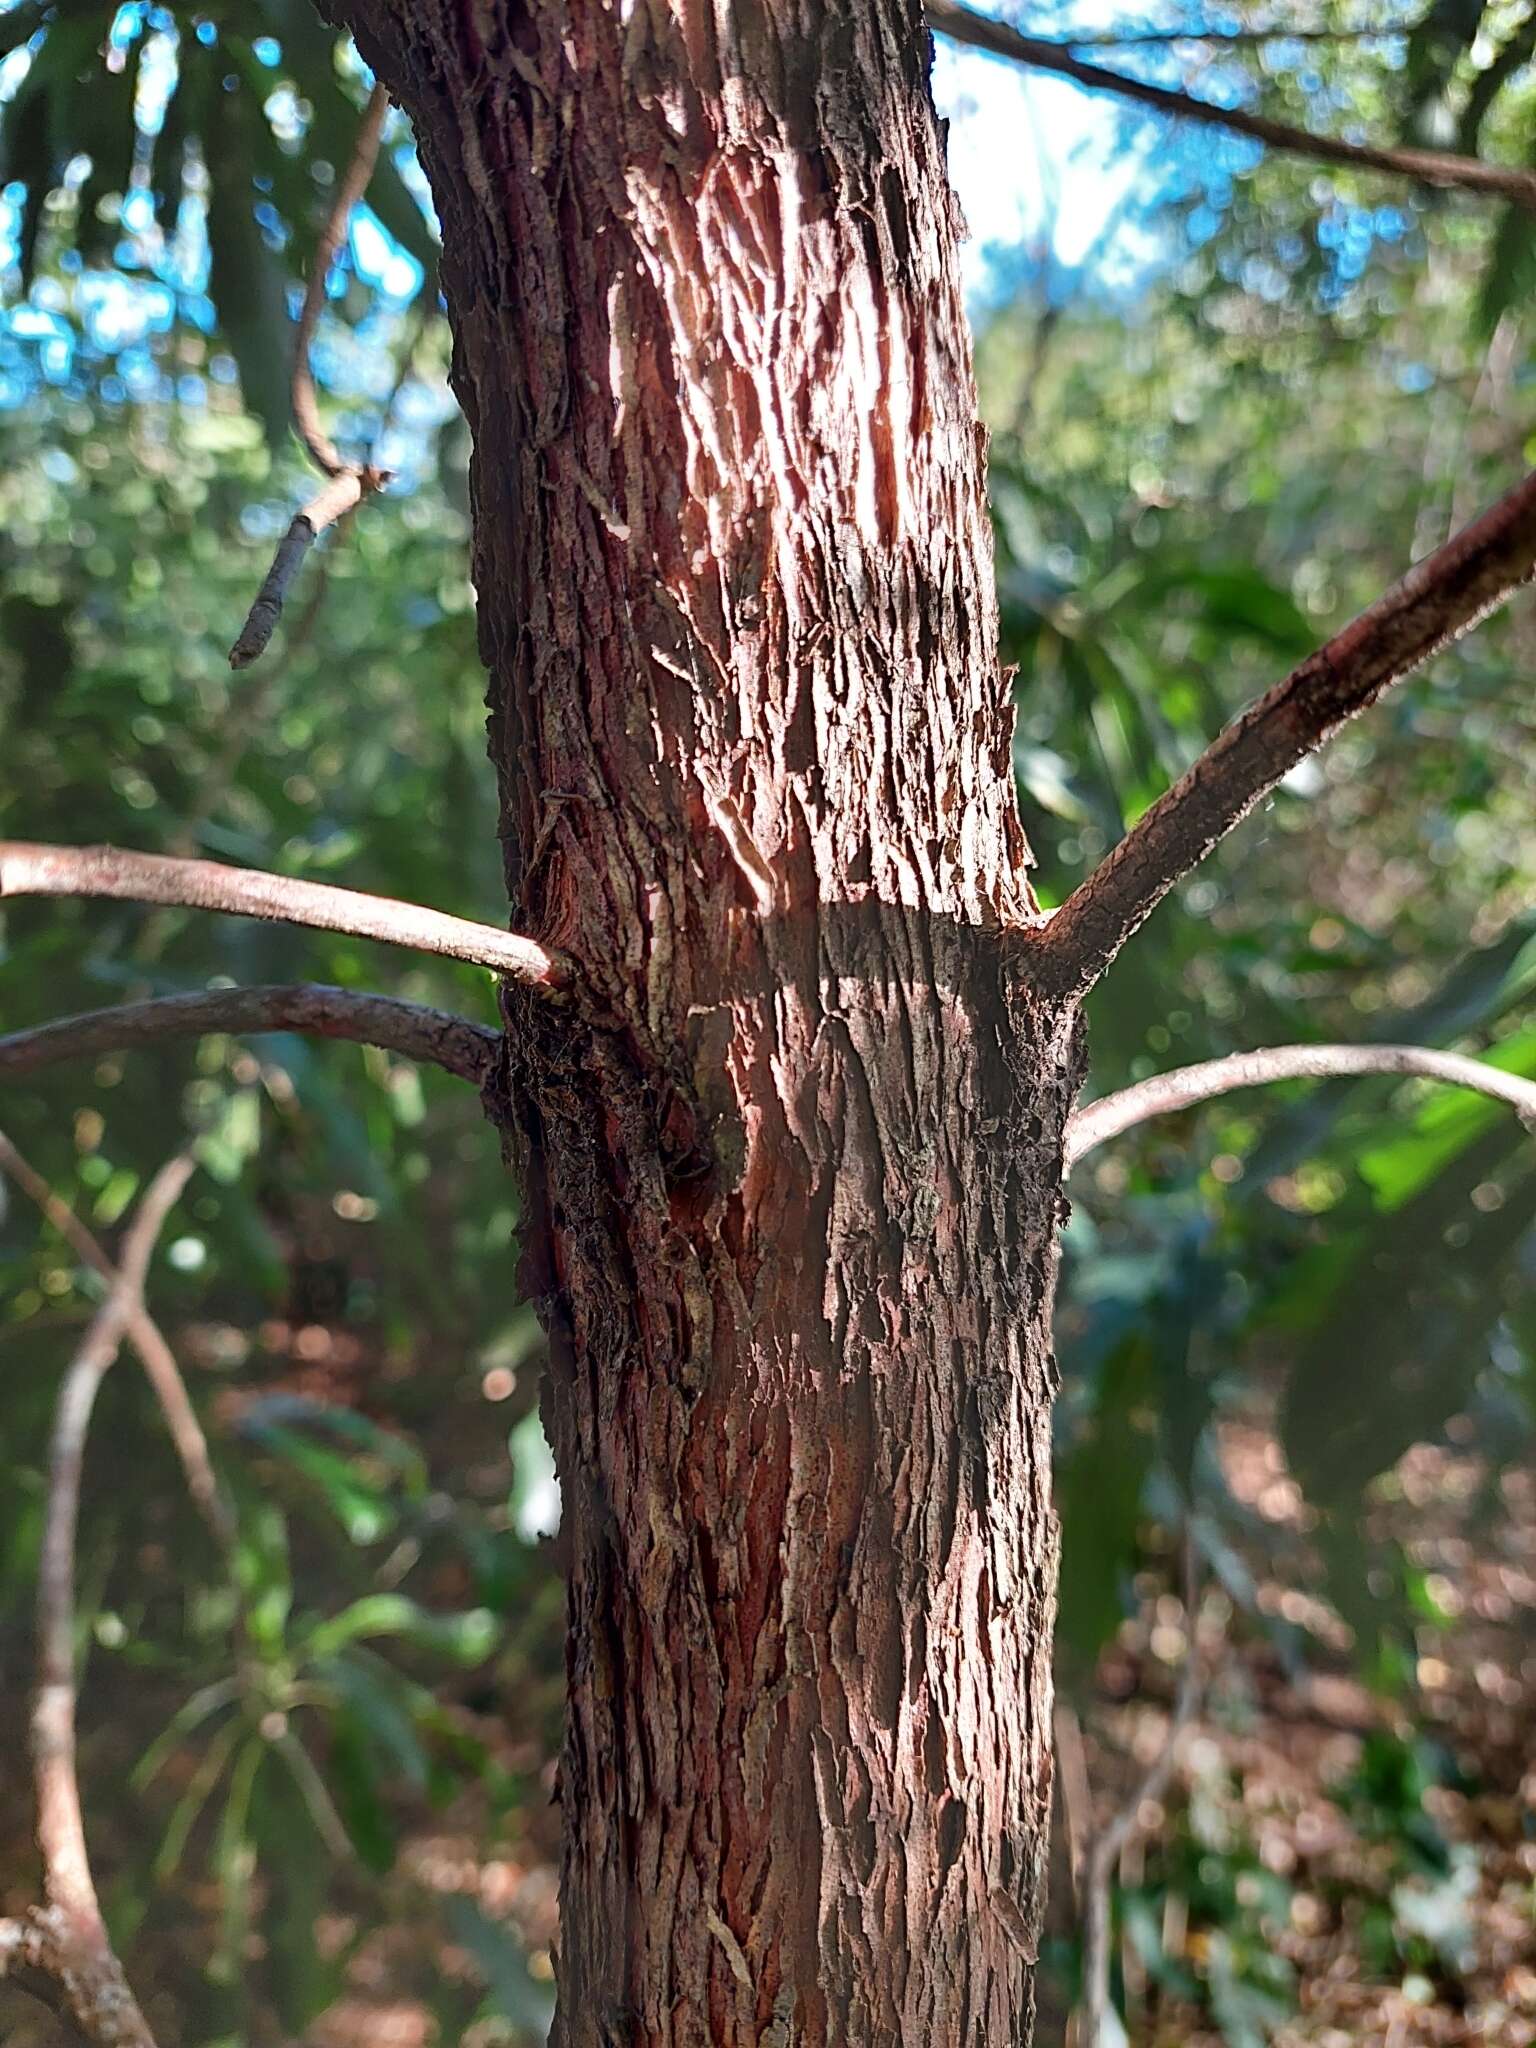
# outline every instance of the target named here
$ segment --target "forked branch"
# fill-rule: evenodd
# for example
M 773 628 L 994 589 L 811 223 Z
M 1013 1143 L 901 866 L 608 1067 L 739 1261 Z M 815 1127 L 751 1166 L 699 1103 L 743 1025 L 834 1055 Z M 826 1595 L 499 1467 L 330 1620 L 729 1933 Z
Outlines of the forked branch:
M 154 1246 L 194 1167 L 185 1153 L 169 1163 L 152 1180 L 128 1230 L 118 1273 L 63 1382 L 56 1407 L 38 1585 L 38 1669 L 31 1720 L 31 1744 L 37 1803 L 37 1835 L 43 1870 L 43 1904 L 19 1920 L 0 1924 L 0 1975 L 13 1971 L 43 1990 L 96 2048 L 155 2048 L 153 2035 L 122 1970 L 103 1920 L 88 1857 L 76 1766 L 75 1552 L 84 1446 L 96 1395 L 136 1315 L 144 1312 L 143 1288 Z
M 191 908 L 286 923 L 368 938 L 479 965 L 548 995 L 558 994 L 573 981 L 573 963 L 565 956 L 525 938 L 420 906 L 341 888 L 203 861 L 142 854 L 104 846 L 75 848 L 3 840 L 0 844 L 0 898 L 27 896 L 94 897 Z
M 1064 1161 L 1068 1170 L 1099 1145 L 1147 1120 L 1186 1109 L 1236 1089 L 1295 1079 L 1323 1079 L 1384 1074 L 1421 1077 L 1471 1089 L 1510 1105 L 1529 1129 L 1536 1133 L 1536 1083 L 1465 1056 L 1409 1045 L 1304 1044 L 1270 1048 L 1202 1062 L 1149 1078 L 1076 1110 L 1067 1126 Z
M 1027 36 L 1007 24 L 951 0 L 925 0 L 929 27 L 948 38 L 1034 69 L 1061 75 L 1088 89 L 1111 93 L 1167 115 L 1238 133 L 1275 149 L 1319 161 L 1404 176 L 1436 188 L 1457 188 L 1502 197 L 1536 214 L 1536 173 L 1454 153 L 1353 143 L 1341 138 L 1319 134 L 1242 109 L 1223 107 L 1189 94 L 1134 78 L 1078 58 L 1064 44 Z
M 498 1043 L 498 1033 L 452 1014 L 398 999 L 314 983 L 223 989 L 150 999 L 63 1018 L 0 1038 L 0 1082 L 28 1076 L 61 1062 L 162 1043 L 169 1038 L 221 1033 L 237 1036 L 289 1032 L 372 1045 L 420 1063 L 431 1063 L 478 1086 L 486 1080 Z
M 130 1302 L 125 1334 L 140 1360 L 159 1405 L 193 1499 L 221 1550 L 227 1554 L 236 1536 L 232 1511 L 218 1484 L 205 1437 L 172 1349 L 141 1298 Z M 100 1242 L 6 1135 L 0 1130 L 0 1169 L 22 1189 L 80 1258 L 114 1289 L 120 1274 Z
M 1535 472 L 1433 554 L 1415 564 L 1394 587 L 1228 726 L 1180 779 L 1156 801 L 1046 924 L 1032 935 L 1043 983 L 1059 995 L 1085 994 L 1163 897 L 1294 767 L 1348 720 L 1488 614 L 1536 573 L 1536 476 Z

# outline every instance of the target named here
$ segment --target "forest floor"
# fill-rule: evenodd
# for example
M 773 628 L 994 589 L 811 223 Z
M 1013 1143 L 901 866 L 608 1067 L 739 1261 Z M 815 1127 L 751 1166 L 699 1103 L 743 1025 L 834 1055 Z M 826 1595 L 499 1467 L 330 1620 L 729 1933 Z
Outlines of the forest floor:
M 1507 1471 L 1493 1488 L 1473 1458 L 1420 1448 L 1403 1460 L 1373 1513 L 1373 1536 L 1397 1559 L 1416 1599 L 1415 1664 L 1394 1695 L 1346 1677 L 1339 1618 L 1321 1599 L 1301 1503 L 1266 1430 L 1232 1427 L 1224 1445 L 1228 1480 L 1241 1503 L 1276 1537 L 1255 1597 L 1275 1636 L 1241 1619 L 1226 1642 L 1203 1640 L 1208 1685 L 1178 1741 L 1175 1775 L 1123 1862 L 1119 1988 L 1134 2048 L 1536 2048 L 1536 1475 Z M 526 1794 L 497 1817 L 473 1791 L 445 1809 L 402 1813 L 404 1848 L 388 1881 L 392 1923 L 357 1948 L 346 1993 L 306 2032 L 306 2048 L 450 2048 L 437 2017 L 444 1982 L 471 1990 L 486 1961 L 454 1943 L 453 1901 L 516 1936 L 529 1982 L 547 1996 L 556 1931 L 558 1821 L 549 1742 L 558 1693 L 558 1643 L 526 1661 L 515 1647 L 491 1688 L 452 1707 Z M 1126 1797 L 1165 1738 L 1183 1652 L 1182 1609 L 1166 1595 L 1152 1597 L 1103 1662 L 1079 1750 L 1098 1824 Z M 136 1971 L 168 2039 L 200 2042 L 198 1984 L 219 1902 L 186 1884 L 164 1929 L 135 1943 Z M 25 1903 L 29 1821 L 21 1773 L 0 1781 L 1 1905 Z M 1058 1800 L 1062 1839 L 1046 1963 L 1074 1968 L 1068 1820 Z M 3 2048 L 53 2048 L 61 2040 L 35 2006 L 0 1992 Z M 132 1833 L 133 1808 L 92 1821 L 94 1842 L 107 1868 Z M 340 1951 L 355 1930 L 339 1878 L 336 1910 L 315 1926 L 318 1947 Z M 1046 1987 L 1039 2048 L 1059 2048 L 1064 1981 Z M 525 2037 L 484 2021 L 454 2036 L 469 2048 L 493 2048 Z M 131 1767 L 136 1736 L 122 1721 L 96 1737 Z M 275 2048 L 284 2038 L 255 2014 L 244 2048 Z M 1303 1647 L 1305 1668 L 1275 1645 L 1288 1628 Z
M 1260 1583 L 1258 1605 L 1305 1636 L 1312 1673 L 1291 1671 L 1259 1642 L 1215 1656 L 1202 1708 L 1179 1738 L 1173 1787 L 1122 1874 L 1144 1906 L 1122 1938 L 1130 2039 L 1149 2048 L 1244 2048 L 1268 2039 L 1275 2048 L 1531 2048 L 1536 2036 L 1536 1476 L 1510 1470 L 1491 1488 L 1478 1461 L 1421 1446 L 1401 1462 L 1372 1514 L 1372 1538 L 1398 1558 L 1415 1600 L 1415 1664 L 1393 1697 L 1326 1670 L 1341 1623 L 1311 1592 L 1304 1512 L 1272 1437 L 1257 1429 L 1230 1429 L 1224 1450 L 1228 1480 L 1242 1503 L 1293 1542 L 1294 1583 Z M 1144 1704 L 1152 1688 L 1156 1621 L 1130 1630 L 1101 1673 L 1111 1694 L 1086 1745 L 1095 1781 L 1134 1789 L 1145 1753 L 1163 1740 L 1168 1715 Z M 1203 1980 L 1198 2001 L 1169 1994 L 1182 1969 Z M 1175 1675 L 1163 1672 L 1157 1688 L 1171 1699 Z
M 1260 1582 L 1257 1605 L 1303 1640 L 1310 1673 L 1291 1667 L 1248 1625 L 1239 1644 L 1204 1652 L 1212 1670 L 1199 1712 L 1180 1734 L 1174 1782 L 1121 1869 L 1140 1940 L 1121 1939 L 1128 2032 L 1139 2048 L 1340 2048 L 1534 2048 L 1536 2034 L 1536 1475 L 1507 1472 L 1492 1493 L 1476 1460 L 1422 1448 L 1403 1460 L 1373 1517 L 1372 1537 L 1397 1553 L 1418 1590 L 1417 1665 L 1395 1699 L 1326 1668 L 1343 1662 L 1340 1620 L 1314 1593 L 1304 1513 L 1271 1434 L 1254 1426 L 1228 1430 L 1224 1462 L 1237 1499 L 1271 1527 L 1296 1568 L 1293 1583 Z M 1163 1740 L 1179 1672 L 1157 1656 L 1162 1610 L 1155 1601 L 1106 1659 L 1083 1753 L 1101 1822 Z M 477 1862 L 475 1816 L 414 1842 L 408 1856 L 427 1885 L 472 1887 L 485 1911 L 514 1921 L 542 1973 L 556 1929 L 553 1809 L 520 1848 Z M 359 1987 L 315 2032 L 316 2048 L 429 2048 L 425 2008 Z M 1071 1926 L 1070 1885 L 1052 1917 Z M 1194 1998 L 1177 1995 L 1181 1977 L 1201 1987 Z M 386 1942 L 372 1965 L 389 1976 Z

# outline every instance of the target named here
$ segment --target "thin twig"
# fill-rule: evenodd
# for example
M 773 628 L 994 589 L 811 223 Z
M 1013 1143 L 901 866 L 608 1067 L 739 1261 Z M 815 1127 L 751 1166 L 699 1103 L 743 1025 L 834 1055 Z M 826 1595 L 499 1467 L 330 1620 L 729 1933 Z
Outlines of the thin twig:
M 1454 153 L 1361 144 L 1314 133 L 1246 110 L 1227 108 L 1084 61 L 1063 44 L 1024 35 L 1007 24 L 951 0 L 925 0 L 929 27 L 951 39 L 1032 68 L 1067 77 L 1085 88 L 1113 93 L 1165 114 L 1238 133 L 1282 151 L 1326 162 L 1406 176 L 1436 188 L 1457 188 L 1499 195 L 1536 214 L 1536 173 Z
M 1241 47 L 1279 42 L 1328 43 L 1383 40 L 1411 33 L 1416 24 L 1410 21 L 1372 26 L 1215 29 L 1204 27 L 1187 27 L 1156 30 L 1113 30 L 1045 39 L 1054 47 L 1107 49 L 1157 47 L 1189 42 L 1220 47 Z
M 365 109 L 349 164 L 337 188 L 331 211 L 317 245 L 296 330 L 291 405 L 295 426 L 313 462 L 328 480 L 326 486 L 296 514 L 280 541 L 271 566 L 229 655 L 230 666 L 239 670 L 253 663 L 264 652 L 283 610 L 289 588 L 317 537 L 389 480 L 386 473 L 369 464 L 346 463 L 322 426 L 310 357 L 312 339 L 327 292 L 331 268 L 353 210 L 365 192 L 376 161 L 388 102 L 387 88 L 376 83 Z
M 0 840 L 0 899 L 30 895 L 107 898 L 143 903 L 166 904 L 293 924 L 366 938 L 477 964 L 551 996 L 568 987 L 574 978 L 574 962 L 530 939 L 420 906 L 347 889 L 208 862 L 144 854 L 103 846 L 74 848 Z
M 452 1014 L 400 999 L 318 984 L 294 984 L 211 990 L 149 999 L 71 1016 L 0 1037 L 0 1082 L 29 1076 L 61 1062 L 162 1043 L 169 1038 L 221 1033 L 237 1036 L 290 1032 L 376 1046 L 419 1063 L 434 1064 L 460 1078 L 482 1086 L 493 1063 L 499 1041 L 497 1032 Z
M 1079 996 L 1089 989 L 1162 898 L 1302 759 L 1389 688 L 1476 624 L 1536 573 L 1536 471 L 1438 551 L 1415 564 L 1394 587 L 1229 725 L 1172 788 L 1159 798 L 1053 916 L 1029 935 L 1043 984 L 1057 994 Z
M 365 193 L 376 161 L 390 96 L 383 84 L 375 84 L 361 120 L 350 162 L 337 187 L 332 208 L 315 250 L 297 327 L 291 397 L 295 425 L 314 463 L 326 477 L 337 478 L 350 469 L 323 430 L 310 361 L 310 346 L 327 293 L 331 268 L 355 207 Z
M 1383 1074 L 1422 1077 L 1470 1089 L 1511 1105 L 1528 1128 L 1536 1132 L 1536 1083 L 1465 1056 L 1409 1045 L 1304 1044 L 1269 1048 L 1210 1060 L 1154 1076 L 1109 1095 L 1074 1112 L 1066 1128 L 1065 1161 L 1068 1170 L 1100 1144 L 1149 1119 L 1183 1110 L 1236 1089 L 1295 1079 L 1322 1079 Z
M 170 1344 L 142 1301 L 132 1303 L 126 1334 L 143 1367 L 160 1408 L 194 1502 L 207 1523 L 221 1550 L 227 1554 L 235 1538 L 234 1515 L 214 1473 L 207 1442 Z M 0 1171 L 10 1176 L 81 1259 L 113 1288 L 120 1273 L 100 1242 L 40 1173 L 29 1163 L 6 1134 L 0 1130 Z
M 38 1671 L 30 1728 L 45 1903 L 21 1921 L 8 1923 L 0 1943 L 0 1968 L 12 1961 L 52 1982 L 59 2001 L 89 2041 L 101 2048 L 155 2048 L 154 2039 L 109 1940 L 89 1865 L 76 1765 L 75 1552 L 85 1441 L 97 1392 L 134 1320 L 143 1310 L 143 1288 L 154 1246 L 195 1165 L 185 1153 L 165 1165 L 149 1184 L 125 1236 L 122 1259 L 106 1300 L 93 1320 L 61 1387 L 55 1413 L 37 1599 Z
M 1108 1824 L 1096 1834 L 1086 1862 L 1083 1972 L 1086 2037 L 1081 2048 L 1107 2048 L 1106 2022 L 1110 2004 L 1111 1898 L 1115 1865 L 1139 1828 L 1142 1807 L 1160 1798 L 1172 1775 L 1180 1738 L 1196 1713 L 1201 1691 L 1201 1672 L 1196 1635 L 1199 1584 L 1198 1563 L 1193 1539 L 1186 1529 L 1183 1550 L 1183 1598 L 1187 1644 L 1181 1683 L 1159 1752 Z
M 357 507 L 365 495 L 383 485 L 384 473 L 370 469 L 348 469 L 333 477 L 291 521 L 228 657 L 231 668 L 242 669 L 254 662 L 265 650 L 282 613 L 290 585 L 318 536 Z

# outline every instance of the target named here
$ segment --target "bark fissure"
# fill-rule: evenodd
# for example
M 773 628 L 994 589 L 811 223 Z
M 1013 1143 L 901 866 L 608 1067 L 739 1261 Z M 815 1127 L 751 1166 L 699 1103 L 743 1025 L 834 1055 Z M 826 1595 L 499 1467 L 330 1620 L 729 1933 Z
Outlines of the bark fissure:
M 1010 773 L 1011 699 L 997 662 L 990 537 L 950 200 L 919 12 L 904 0 L 645 5 L 410 5 L 358 0 L 340 10 L 415 125 L 442 217 L 458 391 L 474 431 L 475 568 L 511 901 L 517 928 L 582 961 L 584 1022 L 507 986 L 506 1068 L 493 1093 L 530 1196 L 524 1271 L 553 1335 L 546 1413 L 563 1483 L 570 1628 L 558 2039 L 565 2044 L 1021 2042 L 1027 2039 L 1045 1821 L 1055 1540 L 1049 1500 L 1049 1315 L 1065 1121 L 1081 1066 L 1074 1009 L 1032 992 L 1029 960 L 996 937 L 1034 915 Z

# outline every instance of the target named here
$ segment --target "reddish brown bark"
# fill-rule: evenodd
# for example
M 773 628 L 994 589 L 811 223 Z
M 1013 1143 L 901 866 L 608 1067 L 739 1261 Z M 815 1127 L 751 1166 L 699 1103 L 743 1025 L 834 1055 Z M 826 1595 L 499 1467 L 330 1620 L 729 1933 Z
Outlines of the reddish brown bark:
M 548 1413 L 563 1484 L 571 1587 L 559 2041 L 574 2044 L 996 2044 L 1027 2041 L 1048 1787 L 1049 1673 L 1055 1542 L 1048 1492 L 1049 1316 L 1064 1123 L 1078 1075 L 1074 1012 L 1036 1000 L 996 936 L 1031 913 L 1011 778 L 1009 690 L 998 668 L 982 449 L 955 266 L 956 231 L 917 0 L 453 0 L 352 0 L 338 9 L 415 122 L 443 221 L 457 386 L 474 431 L 475 567 L 516 926 L 576 960 L 580 994 L 559 1011 L 510 993 L 507 1103 L 529 1187 L 528 1263 L 554 1338 Z

